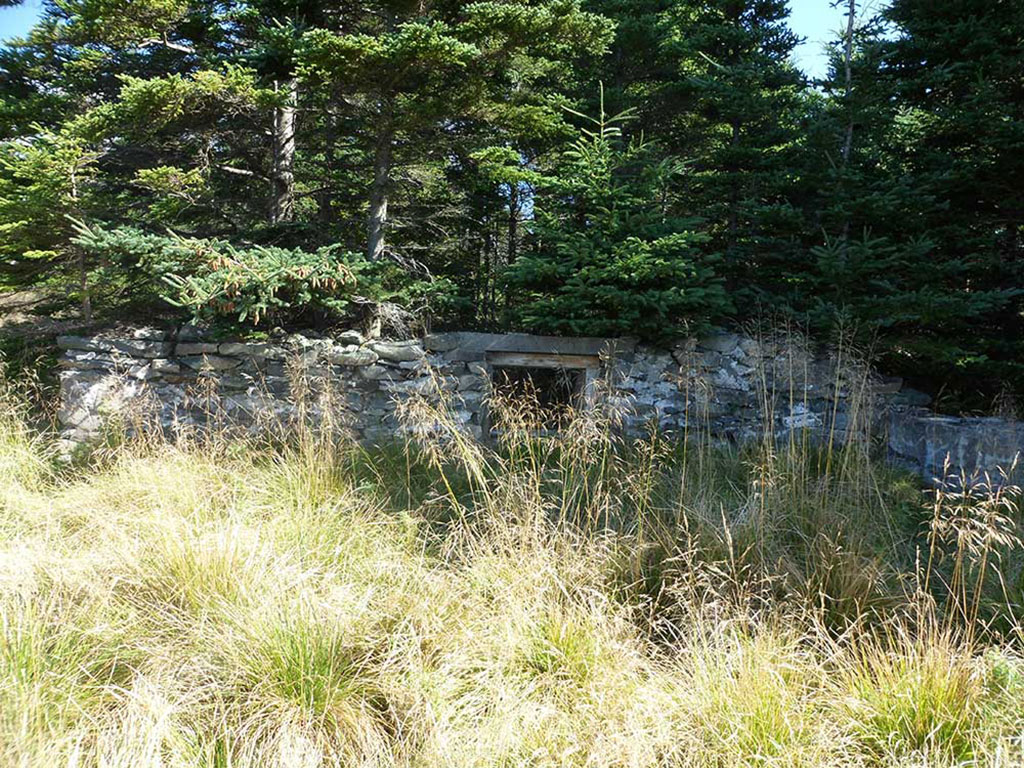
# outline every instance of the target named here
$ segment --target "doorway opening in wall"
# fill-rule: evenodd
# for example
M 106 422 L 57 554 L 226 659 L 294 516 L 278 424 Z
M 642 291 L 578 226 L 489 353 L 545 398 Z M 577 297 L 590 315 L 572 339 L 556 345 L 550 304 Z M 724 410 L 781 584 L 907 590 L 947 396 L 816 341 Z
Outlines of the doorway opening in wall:
M 536 430 L 541 433 L 556 431 L 564 426 L 574 412 L 588 408 L 588 385 L 596 369 L 591 360 L 566 360 L 561 356 L 550 357 L 511 355 L 494 355 L 490 361 L 493 392 L 488 422 L 492 430 L 502 430 L 502 421 L 527 416 Z

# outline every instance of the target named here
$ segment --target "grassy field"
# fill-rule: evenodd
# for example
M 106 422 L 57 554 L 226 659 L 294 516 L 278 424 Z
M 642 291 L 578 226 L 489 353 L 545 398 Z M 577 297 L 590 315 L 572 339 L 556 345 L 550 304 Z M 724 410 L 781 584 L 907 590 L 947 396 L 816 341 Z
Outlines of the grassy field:
M 302 429 L 263 443 L 221 436 L 177 443 L 137 439 L 98 451 L 69 468 L 53 460 L 50 439 L 29 428 L 19 394 L 7 392 L 0 427 L 0 765 L 109 767 L 402 766 L 1020 766 L 1024 710 L 1024 661 L 1020 658 L 1018 509 L 1012 488 L 926 494 L 915 480 L 872 463 L 864 446 L 814 448 L 798 437 L 730 450 L 696 434 L 686 443 L 619 440 L 609 426 L 581 416 L 557 438 L 532 438 L 527 409 L 509 410 L 500 445 L 482 447 L 451 430 L 444 414 L 421 404 L 404 415 L 420 434 L 407 442 L 364 451 L 330 428 Z

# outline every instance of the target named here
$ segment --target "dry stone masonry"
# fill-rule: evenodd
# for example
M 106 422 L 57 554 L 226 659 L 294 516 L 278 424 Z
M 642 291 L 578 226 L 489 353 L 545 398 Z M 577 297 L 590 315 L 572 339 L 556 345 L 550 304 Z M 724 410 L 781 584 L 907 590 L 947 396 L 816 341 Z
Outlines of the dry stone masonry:
M 581 403 L 606 415 L 625 432 L 705 430 L 719 439 L 737 442 L 758 437 L 769 427 L 780 438 L 794 431 L 878 441 L 893 459 L 930 477 L 940 474 L 948 453 L 955 468 L 971 471 L 1009 465 L 1024 445 L 1024 425 L 1009 420 L 941 417 L 926 410 L 928 397 L 834 356 L 816 355 L 794 340 L 766 341 L 726 332 L 658 348 L 641 345 L 632 339 L 565 338 L 457 332 L 404 340 L 367 339 L 354 330 L 320 338 L 296 334 L 262 342 L 217 341 L 189 326 L 171 332 L 149 329 L 105 333 L 92 337 L 60 336 L 63 437 L 72 445 L 96 440 L 110 423 L 137 419 L 170 432 L 201 429 L 215 421 L 224 426 L 256 430 L 327 412 L 357 439 L 373 443 L 401 434 L 400 404 L 414 395 L 446 403 L 455 422 L 478 437 L 489 432 L 488 395 L 497 372 L 511 370 L 572 372 Z

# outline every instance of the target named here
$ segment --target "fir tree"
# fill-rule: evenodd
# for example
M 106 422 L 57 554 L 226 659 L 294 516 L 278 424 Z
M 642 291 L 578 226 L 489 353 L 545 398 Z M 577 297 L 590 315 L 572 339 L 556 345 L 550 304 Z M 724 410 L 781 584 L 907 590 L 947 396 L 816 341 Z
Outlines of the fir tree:
M 1024 138 L 1024 49 L 1021 45 L 1024 5 L 1012 0 L 895 0 L 884 16 L 898 31 L 884 52 L 891 97 L 899 102 L 898 142 L 893 148 L 895 162 L 932 201 L 913 212 L 936 248 L 919 273 L 921 299 L 928 311 L 919 334 L 929 350 L 921 359 L 947 374 L 960 372 L 960 387 L 974 387 L 981 372 L 1017 382 L 1024 392 L 1024 367 L 1020 362 L 1024 348 Z
M 609 118 L 602 110 L 564 154 L 544 184 L 533 229 L 536 250 L 523 256 L 514 266 L 509 277 L 518 297 L 519 316 L 525 328 L 544 333 L 609 336 L 638 335 L 649 338 L 669 338 L 686 330 L 694 330 L 728 310 L 728 299 L 715 271 L 716 259 L 698 249 L 704 238 L 694 231 L 694 221 L 681 218 L 672 211 L 667 192 L 673 177 L 683 171 L 678 161 L 657 158 L 651 145 L 639 140 L 623 143 L 621 126 L 629 117 L 628 113 Z
M 617 38 L 601 72 L 611 85 L 611 98 L 618 108 L 635 109 L 638 119 L 630 131 L 655 138 L 666 154 L 686 159 L 692 170 L 672 192 L 682 206 L 703 219 L 702 229 L 710 236 L 704 248 L 723 257 L 720 270 L 735 290 L 750 297 L 764 294 L 757 288 L 774 280 L 785 263 L 800 256 L 805 223 L 795 197 L 798 188 L 803 119 L 806 109 L 805 82 L 789 60 L 797 39 L 786 26 L 787 8 L 783 0 L 643 0 L 639 2 L 591 0 L 591 7 L 607 13 L 617 21 Z
M 543 99 L 530 99 L 534 86 L 586 51 L 602 51 L 610 28 L 604 19 L 581 11 L 577 2 L 517 2 L 437 3 L 430 5 L 381 1 L 348 18 L 340 31 L 317 30 L 308 34 L 303 55 L 306 78 L 343 91 L 372 158 L 366 249 L 369 260 L 380 259 L 386 251 L 390 211 L 397 170 L 430 155 L 444 155 L 451 136 L 480 123 L 503 122 L 535 131 L 544 130 L 557 114 Z
M 723 270 L 735 287 L 745 292 L 777 269 L 779 262 L 795 249 L 803 224 L 790 198 L 797 175 L 800 123 L 804 108 L 802 76 L 789 59 L 798 40 L 785 24 L 788 13 L 785 0 L 679 0 L 661 15 L 661 54 L 674 64 L 673 77 L 662 88 L 661 101 L 666 112 L 661 139 L 669 151 L 692 162 L 694 171 L 684 192 L 693 211 L 706 219 L 713 249 L 723 254 Z
M 75 218 L 81 218 L 96 207 L 95 191 L 97 164 L 103 153 L 71 132 L 53 133 L 36 126 L 36 135 L 19 142 L 0 143 L 0 251 L 8 276 L 7 282 L 12 285 L 47 283 L 58 291 L 77 297 L 80 303 L 83 321 L 88 324 L 93 320 L 93 306 L 89 264 L 84 251 L 71 241 Z M 74 276 L 74 287 L 62 286 L 69 274 Z

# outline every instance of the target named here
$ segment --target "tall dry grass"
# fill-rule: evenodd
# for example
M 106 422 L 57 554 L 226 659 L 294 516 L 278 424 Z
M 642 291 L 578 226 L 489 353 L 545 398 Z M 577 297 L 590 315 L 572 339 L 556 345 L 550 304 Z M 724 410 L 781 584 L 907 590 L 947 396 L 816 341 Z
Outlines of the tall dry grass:
M 171 443 L 151 436 L 128 439 L 82 465 L 62 468 L 51 459 L 47 440 L 28 428 L 16 393 L 6 392 L 0 426 L 0 766 L 458 766 L 1019 766 L 1024 680 L 1013 578 L 1019 515 L 1016 490 L 1002 483 L 964 484 L 926 496 L 911 479 L 872 462 L 869 444 L 839 436 L 815 443 L 796 430 L 736 449 L 718 445 L 696 419 L 687 441 L 623 438 L 609 412 L 572 413 L 560 435 L 539 436 L 540 415 L 528 401 L 490 403 L 501 428 L 494 445 L 471 440 L 443 402 L 410 399 L 403 408 L 408 440 L 371 450 L 355 445 L 317 409 L 268 440 L 200 434 Z

